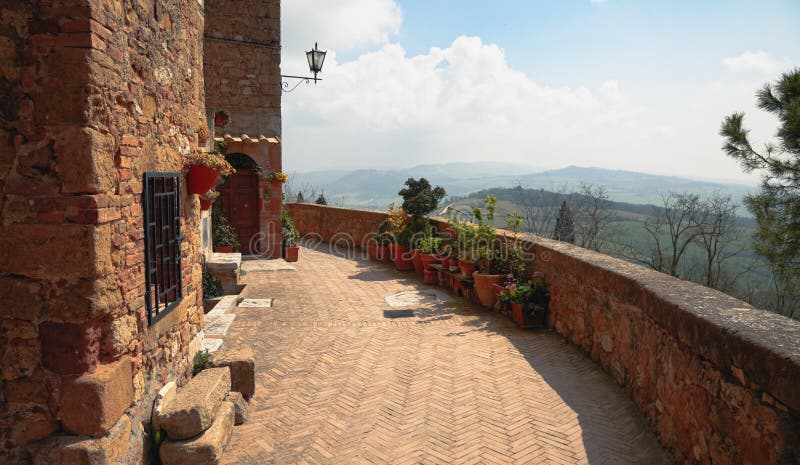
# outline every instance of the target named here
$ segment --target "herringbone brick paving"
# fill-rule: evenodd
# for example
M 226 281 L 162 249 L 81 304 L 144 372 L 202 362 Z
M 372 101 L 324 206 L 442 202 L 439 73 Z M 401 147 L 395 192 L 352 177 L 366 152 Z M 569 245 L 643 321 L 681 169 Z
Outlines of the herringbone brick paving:
M 647 424 L 621 390 L 583 354 L 565 344 L 553 333 L 523 331 L 488 311 L 462 301 L 415 308 L 416 318 L 385 319 L 382 311 L 389 309 L 383 298 L 396 292 L 427 288 L 412 274 L 397 272 L 390 267 L 361 260 L 341 258 L 322 250 L 303 249 L 296 271 L 248 272 L 245 298 L 274 298 L 273 308 L 240 308 L 225 344 L 252 344 L 256 356 L 257 388 L 248 422 L 236 428 L 224 459 L 225 464 L 660 464 L 669 461 Z

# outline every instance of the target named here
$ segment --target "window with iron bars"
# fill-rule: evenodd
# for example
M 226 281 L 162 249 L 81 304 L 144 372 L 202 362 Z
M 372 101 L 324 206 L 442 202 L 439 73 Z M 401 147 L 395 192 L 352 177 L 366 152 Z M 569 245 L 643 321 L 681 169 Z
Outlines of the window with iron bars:
M 176 306 L 182 297 L 181 252 L 181 243 L 184 239 L 180 227 L 180 183 L 181 175 L 177 173 L 145 173 L 142 200 L 144 217 L 145 271 L 146 290 L 145 294 L 148 322 L 152 324 Z

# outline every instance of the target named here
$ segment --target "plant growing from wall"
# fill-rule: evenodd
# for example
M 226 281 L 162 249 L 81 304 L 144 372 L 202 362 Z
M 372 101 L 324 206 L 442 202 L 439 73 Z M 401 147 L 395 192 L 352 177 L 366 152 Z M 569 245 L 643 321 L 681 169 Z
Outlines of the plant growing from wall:
M 234 229 L 229 222 L 219 210 L 215 208 L 212 217 L 212 238 L 214 246 L 225 247 L 230 247 L 237 248 L 239 245 L 238 237 Z
M 221 281 L 211 272 L 204 266 L 202 274 L 202 283 L 203 299 L 212 299 L 223 295 L 223 289 Z
M 202 371 L 210 366 L 211 355 L 207 348 L 196 352 L 193 362 L 192 376 L 196 376 Z

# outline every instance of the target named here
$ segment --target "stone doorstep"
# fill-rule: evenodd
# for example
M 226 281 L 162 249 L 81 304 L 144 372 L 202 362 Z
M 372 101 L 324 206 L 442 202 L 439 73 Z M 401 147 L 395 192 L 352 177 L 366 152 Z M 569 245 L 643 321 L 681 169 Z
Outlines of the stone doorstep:
M 163 465 L 215 465 L 220 462 L 224 450 L 230 440 L 235 420 L 235 407 L 233 403 L 225 401 L 219 407 L 210 427 L 197 437 L 182 441 L 170 439 L 165 440 L 160 447 L 159 454 Z
M 221 403 L 231 388 L 230 370 L 226 368 L 210 368 L 203 371 L 178 390 L 174 401 L 169 403 L 159 417 L 160 424 L 170 438 L 176 440 L 184 440 L 198 435 L 209 428 L 214 421 Z
M 225 401 L 234 404 L 235 410 L 235 416 L 234 425 L 240 425 L 246 422 L 249 412 L 249 405 L 240 392 L 232 391 L 226 396 Z
M 230 310 L 236 306 L 236 302 L 240 296 L 237 295 L 224 295 L 220 300 L 213 308 L 211 311 L 206 314 L 206 318 L 210 315 L 216 315 L 227 314 L 229 310 Z
M 213 253 L 211 257 L 206 263 L 207 268 L 221 281 L 225 294 L 238 294 L 238 282 L 242 258 L 240 253 Z
M 216 352 L 221 346 L 223 342 L 222 338 L 212 337 L 204 339 L 202 349 L 206 350 L 210 353 Z
M 91 438 L 83 436 L 56 436 L 47 438 L 31 449 L 34 456 L 33 465 L 107 465 L 129 463 L 132 457 L 126 457 L 130 452 L 130 442 L 132 427 L 132 423 L 128 415 L 123 415 L 114 425 L 106 436 L 99 438 Z
M 226 346 L 225 348 L 214 353 L 210 360 L 211 366 L 218 367 L 228 367 L 230 371 L 231 386 L 231 390 L 242 394 L 245 399 L 250 399 L 255 391 L 255 381 L 254 354 L 251 347 L 246 345 L 231 348 Z

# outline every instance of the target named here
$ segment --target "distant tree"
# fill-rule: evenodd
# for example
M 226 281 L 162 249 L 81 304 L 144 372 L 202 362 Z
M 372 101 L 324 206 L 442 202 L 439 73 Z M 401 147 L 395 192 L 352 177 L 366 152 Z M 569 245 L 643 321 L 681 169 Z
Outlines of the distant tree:
M 440 201 L 445 197 L 446 193 L 444 189 L 440 186 L 432 187 L 429 181 L 423 177 L 418 180 L 412 178 L 408 178 L 405 183 L 406 187 L 399 191 L 399 195 L 403 198 L 402 208 L 411 216 L 415 222 L 418 222 L 424 217 L 434 211 L 437 207 Z
M 702 200 L 695 222 L 698 229 L 698 234 L 695 241 L 701 249 L 703 254 L 701 267 L 702 275 L 697 281 L 709 287 L 725 291 L 730 289 L 741 276 L 751 270 L 746 267 L 733 276 L 727 276 L 725 270 L 725 263 L 742 252 L 742 248 L 736 249 L 732 247 L 733 243 L 740 238 L 736 224 L 736 213 L 737 207 L 730 197 L 717 192 Z
M 577 213 L 578 219 L 576 223 L 577 235 L 577 245 L 593 250 L 598 251 L 605 245 L 607 230 L 612 217 L 607 190 L 602 186 L 598 186 L 591 184 L 582 183 L 577 196 Z
M 800 67 L 784 74 L 775 84 L 765 84 L 756 94 L 759 108 L 776 116 L 780 123 L 777 133 L 778 144 L 768 143 L 759 151 L 753 148 L 748 136 L 749 132 L 743 125 L 744 113 L 735 113 L 725 118 L 719 132 L 726 139 L 722 149 L 732 158 L 738 161 L 746 173 L 758 170 L 763 174 L 760 192 L 746 197 L 745 203 L 756 219 L 758 230 L 755 236 L 755 251 L 770 263 L 775 281 L 777 296 L 777 311 L 784 314 L 795 311 L 797 298 L 800 293 Z
M 317 198 L 315 202 L 315 204 L 320 205 L 328 205 L 327 201 L 324 195 L 324 193 L 321 193 Z
M 571 243 L 575 243 L 575 228 L 573 215 L 566 201 L 563 201 L 559 210 L 554 231 L 553 238 L 557 240 Z
M 301 190 L 299 191 L 296 197 L 296 203 L 305 203 L 305 200 Z
M 560 193 L 546 191 L 542 189 L 537 190 L 525 188 L 519 184 L 513 188 L 513 198 L 514 202 L 521 206 L 522 216 L 526 231 L 543 237 L 552 236 L 554 229 L 554 224 L 561 201 L 565 196 L 566 188 L 562 188 Z

